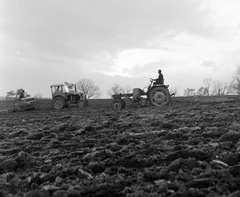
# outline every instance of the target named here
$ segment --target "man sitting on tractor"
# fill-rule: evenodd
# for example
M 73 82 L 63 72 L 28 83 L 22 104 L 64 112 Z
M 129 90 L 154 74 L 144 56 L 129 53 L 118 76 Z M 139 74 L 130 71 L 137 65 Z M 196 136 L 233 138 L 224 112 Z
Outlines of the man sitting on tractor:
M 34 98 L 29 96 L 28 98 L 26 91 L 25 93 L 25 89 L 24 91 L 23 88 L 19 94 L 19 99 L 20 99 L 27 102 L 35 100 L 34 99 Z M 30 104 L 28 103 L 27 103 L 28 105 Z
M 60 86 L 57 86 L 57 87 L 54 93 L 57 94 L 61 93 L 63 91 L 60 90 Z
M 19 98 L 22 99 L 26 98 L 26 94 L 24 90 L 22 88 L 22 90 L 19 95 Z
M 26 106 L 30 106 L 30 103 L 28 102 L 27 101 L 28 98 L 26 98 L 26 94 L 25 90 L 21 89 L 19 93 L 19 100 L 21 101 L 21 104 L 17 104 L 22 106 L 20 107 Z M 14 107 L 16 105 L 14 102 Z M 23 104 L 22 102 L 23 100 L 24 102 Z
M 154 79 L 155 83 L 154 81 L 153 85 L 161 84 L 164 84 L 164 80 L 163 75 L 160 69 L 159 68 L 158 73 L 159 75 L 157 79 Z

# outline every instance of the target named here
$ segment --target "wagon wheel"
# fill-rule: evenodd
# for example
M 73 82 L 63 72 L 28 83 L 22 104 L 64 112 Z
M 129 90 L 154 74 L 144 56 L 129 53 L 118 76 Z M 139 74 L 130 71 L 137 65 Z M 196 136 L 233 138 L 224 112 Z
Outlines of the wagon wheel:
M 65 107 L 65 99 L 62 97 L 58 96 L 54 98 L 52 104 L 52 105 L 54 109 L 61 109 Z
M 119 110 L 124 108 L 125 106 L 125 101 L 121 99 L 117 99 L 113 100 L 113 102 L 111 104 L 112 109 L 115 110 Z
M 170 101 L 170 94 L 167 88 L 161 87 L 154 87 L 154 88 L 150 90 L 148 97 L 150 104 L 154 106 L 162 106 L 167 105 Z
M 25 110 L 23 104 L 22 100 L 20 99 L 16 99 L 18 100 L 15 100 L 13 107 L 15 111 L 20 111 L 18 112 L 23 111 Z

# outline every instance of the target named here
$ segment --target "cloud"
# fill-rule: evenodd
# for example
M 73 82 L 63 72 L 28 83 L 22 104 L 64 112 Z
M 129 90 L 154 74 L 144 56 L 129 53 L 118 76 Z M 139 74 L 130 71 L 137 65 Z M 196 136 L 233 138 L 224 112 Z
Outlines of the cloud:
M 59 50 L 67 44 L 78 45 L 80 49 L 81 46 L 88 49 L 95 50 L 100 49 L 107 46 L 116 50 L 119 47 L 142 46 L 145 40 L 151 36 L 157 35 L 165 29 L 176 29 L 180 31 L 183 29 L 187 30 L 201 29 L 201 26 L 204 22 L 204 17 L 199 7 L 201 1 L 190 1 L 178 0 L 180 1 L 167 0 L 161 1 L 151 0 L 147 2 L 142 0 L 134 1 L 112 1 L 108 0 L 102 1 L 77 1 L 73 0 L 69 1 L 59 0 L 33 2 L 30 0 L 25 0 L 21 1 L 11 1 L 5 4 L 4 9 L 2 14 L 4 17 L 2 28 L 9 35 L 32 43 L 39 47 L 47 48 L 52 46 L 54 50 L 58 47 Z M 90 42 L 94 45 L 89 45 Z
M 178 78 L 183 75 L 186 84 L 194 78 L 200 80 L 206 76 L 224 75 L 229 77 L 240 61 L 238 40 L 240 40 L 239 27 L 240 16 L 238 9 L 240 5 L 238 0 L 229 1 L 225 0 L 197 0 L 193 1 L 187 0 L 135 0 L 131 1 L 123 0 L 119 1 L 105 0 L 94 1 L 76 0 L 53 0 L 49 1 L 15 0 L 1 0 L 0 5 L 0 68 L 1 82 L 5 87 L 1 89 L 4 91 L 21 84 L 30 88 L 30 83 L 34 80 L 43 82 L 47 88 L 49 84 L 64 81 L 73 81 L 92 76 L 101 76 L 99 82 L 104 79 L 109 82 L 116 79 L 114 75 L 121 75 L 123 81 L 134 83 L 138 80 L 146 79 L 146 83 L 149 77 L 155 76 L 159 67 L 161 67 L 168 81 L 173 84 L 181 84 L 182 80 Z M 11 82 L 7 76 L 13 74 L 17 76 Z M 129 77 L 135 77 L 132 82 Z
M 217 71 L 217 66 L 215 62 L 213 61 L 207 61 L 207 60 L 203 62 L 202 65 L 204 67 L 211 68 L 213 72 L 214 71 Z
M 182 0 L 176 1 L 170 0 L 165 0 L 161 1 L 151 0 L 147 2 L 142 0 L 138 1 L 112 1 L 108 0 L 102 1 L 78 1 L 72 0 L 67 2 L 63 0 L 41 1 L 33 2 L 30 0 L 12 1 L 3 3 L 1 30 L 6 36 L 5 48 L 14 46 L 13 50 L 22 52 L 22 54 L 38 59 L 69 59 L 69 61 L 84 63 L 85 62 L 94 62 L 101 52 L 105 51 L 118 59 L 113 62 L 122 61 L 122 56 L 130 51 L 148 48 L 154 46 L 149 46 L 149 41 L 165 34 L 164 38 L 169 39 L 184 30 L 190 32 L 200 33 L 206 30 L 203 25 L 206 17 L 205 10 L 200 9 L 202 3 L 200 0 L 196 1 L 188 1 Z M 171 35 L 167 32 L 173 32 Z

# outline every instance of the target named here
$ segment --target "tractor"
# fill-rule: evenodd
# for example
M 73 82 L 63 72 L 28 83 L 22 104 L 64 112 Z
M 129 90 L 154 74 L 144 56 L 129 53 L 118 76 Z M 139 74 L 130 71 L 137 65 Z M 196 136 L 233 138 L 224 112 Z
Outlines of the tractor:
M 85 106 L 86 100 L 84 94 L 80 92 L 77 92 L 76 84 L 70 84 L 72 85 L 66 84 L 56 84 L 50 86 L 52 95 L 52 107 L 55 109 L 61 109 L 67 107 L 71 104 L 77 104 L 77 106 L 82 108 L 83 107 Z
M 159 84 L 153 82 L 156 81 L 151 78 L 150 79 L 150 83 L 148 87 L 146 92 L 143 90 L 139 88 L 135 88 L 133 89 L 133 93 L 122 94 L 118 94 L 112 95 L 113 100 L 111 104 L 111 107 L 115 110 L 117 110 L 124 109 L 126 105 L 124 98 L 126 99 L 130 99 L 132 104 L 137 103 L 139 103 L 142 107 L 146 105 L 147 101 L 149 101 L 152 106 L 163 106 L 169 104 L 171 97 L 170 93 L 168 89 L 169 85 Z

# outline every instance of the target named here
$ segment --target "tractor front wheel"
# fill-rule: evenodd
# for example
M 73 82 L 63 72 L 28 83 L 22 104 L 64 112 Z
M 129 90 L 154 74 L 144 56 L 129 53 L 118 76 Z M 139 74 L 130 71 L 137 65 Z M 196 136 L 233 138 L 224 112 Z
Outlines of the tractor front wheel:
M 85 104 L 83 100 L 79 100 L 77 103 L 77 105 L 80 109 L 81 108 L 85 107 Z
M 65 99 L 62 97 L 55 97 L 53 100 L 52 104 L 54 109 L 61 109 L 65 107 Z
M 167 88 L 161 87 L 155 87 L 151 89 L 148 96 L 149 101 L 152 106 L 162 106 L 167 105 L 170 101 L 170 94 Z

